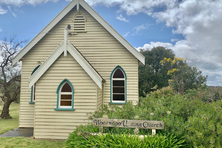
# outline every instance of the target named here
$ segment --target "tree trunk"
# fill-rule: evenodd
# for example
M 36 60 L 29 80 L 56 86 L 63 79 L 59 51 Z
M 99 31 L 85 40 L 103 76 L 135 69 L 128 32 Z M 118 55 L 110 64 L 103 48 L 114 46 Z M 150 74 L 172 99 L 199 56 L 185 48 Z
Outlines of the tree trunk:
M 1 118 L 8 119 L 12 119 L 12 118 L 9 113 L 9 109 L 10 105 L 12 102 L 7 100 L 6 101 L 4 104 L 2 112 L 0 116 Z

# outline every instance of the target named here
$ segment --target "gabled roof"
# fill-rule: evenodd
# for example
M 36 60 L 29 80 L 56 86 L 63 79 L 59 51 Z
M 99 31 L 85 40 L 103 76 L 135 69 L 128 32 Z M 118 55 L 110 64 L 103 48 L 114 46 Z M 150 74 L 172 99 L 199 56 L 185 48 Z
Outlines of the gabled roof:
M 73 0 L 73 1 L 69 3 L 69 5 L 62 10 L 45 28 L 25 47 L 24 47 L 22 51 L 21 51 L 15 56 L 13 60 L 13 64 L 17 63 L 23 56 L 37 44 L 53 27 L 69 12 L 79 3 L 82 7 L 98 21 L 103 27 L 119 41 L 122 45 L 138 59 L 141 63 L 145 64 L 145 57 L 130 44 L 114 29 L 97 13 L 83 0 Z
M 102 89 L 102 85 L 103 79 L 99 73 L 94 69 L 75 47 L 68 41 L 67 48 L 67 50 L 72 56 L 79 64 L 85 71 L 93 80 L 98 86 L 99 87 Z M 55 50 L 43 64 L 33 73 L 29 80 L 29 87 L 31 88 L 48 69 L 58 58 L 64 51 L 64 40 Z

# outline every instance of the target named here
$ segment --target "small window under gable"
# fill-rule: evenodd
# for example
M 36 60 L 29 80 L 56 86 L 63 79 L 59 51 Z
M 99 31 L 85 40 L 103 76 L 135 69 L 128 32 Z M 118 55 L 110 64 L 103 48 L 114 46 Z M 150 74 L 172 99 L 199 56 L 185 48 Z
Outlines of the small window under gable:
M 60 107 L 71 107 L 72 105 L 72 91 L 70 86 L 66 81 L 62 87 L 62 89 L 60 93 L 61 93 L 60 96 L 61 94 L 60 98 L 61 96 L 60 100 L 61 98 L 60 103 Z
M 86 32 L 86 19 L 84 15 L 82 13 L 78 12 L 74 17 L 73 19 L 74 25 L 74 32 Z
M 57 108 L 56 106 L 55 110 L 69 110 L 73 111 L 75 110 L 74 107 L 74 89 L 71 82 L 67 79 L 64 79 L 59 85 L 57 89 Z

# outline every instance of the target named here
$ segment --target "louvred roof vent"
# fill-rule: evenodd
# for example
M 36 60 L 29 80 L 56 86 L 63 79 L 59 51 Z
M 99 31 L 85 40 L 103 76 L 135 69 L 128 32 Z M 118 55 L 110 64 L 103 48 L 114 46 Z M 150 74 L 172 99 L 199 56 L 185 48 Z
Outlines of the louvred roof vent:
M 85 26 L 86 20 L 84 15 L 80 13 L 78 13 L 78 14 L 74 16 L 74 31 L 78 31 L 76 32 L 81 31 L 79 32 L 84 31 L 86 30 Z

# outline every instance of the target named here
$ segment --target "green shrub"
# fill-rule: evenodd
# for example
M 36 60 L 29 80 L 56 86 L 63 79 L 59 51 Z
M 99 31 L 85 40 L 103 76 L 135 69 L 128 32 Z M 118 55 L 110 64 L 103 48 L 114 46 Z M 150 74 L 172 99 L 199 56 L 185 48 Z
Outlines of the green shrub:
M 90 119 L 97 118 L 101 118 L 104 116 L 102 115 L 107 115 L 111 120 L 111 118 L 114 119 L 134 119 L 135 114 L 136 116 L 135 107 L 137 107 L 133 105 L 131 101 L 128 102 L 128 103 L 121 106 L 121 107 L 114 105 L 111 104 L 107 105 L 102 105 L 104 106 L 100 108 L 92 114 L 91 113 Z
M 222 145 L 222 101 L 218 100 L 215 102 L 209 103 L 209 101 L 204 101 L 204 96 L 210 97 L 214 93 L 209 93 L 209 95 L 201 95 L 206 93 L 204 89 L 204 91 L 200 89 L 200 90 L 191 91 L 188 93 L 194 93 L 188 97 L 187 93 L 185 96 L 180 95 L 176 95 L 168 97 L 166 97 L 159 95 L 157 99 L 156 96 L 150 95 L 144 98 L 141 98 L 140 106 L 137 112 L 142 120 L 155 120 L 164 122 L 164 130 L 159 130 L 156 132 L 167 133 L 171 133 L 177 136 L 185 136 L 185 140 L 189 143 L 196 147 L 221 147 Z M 203 96 L 199 99 L 197 98 L 193 99 L 192 96 Z M 151 118 L 150 114 L 151 112 L 155 114 Z M 166 113 L 170 111 L 170 115 Z
M 88 148 L 95 147 L 102 148 L 100 147 L 115 148 L 128 148 L 128 147 L 132 148 L 136 148 L 159 147 L 170 148 L 174 147 L 175 148 L 184 147 L 188 147 L 185 143 L 185 141 L 181 138 L 175 138 L 177 137 L 169 134 L 167 135 L 156 135 L 152 137 L 148 136 L 141 139 L 137 135 L 121 134 L 110 134 L 112 133 L 103 134 L 99 136 L 94 136 L 85 131 L 87 130 L 86 129 L 92 130 L 90 126 L 81 126 L 76 129 L 73 133 L 71 133 L 67 140 L 65 144 L 67 148 Z
M 102 115 L 107 115 L 109 119 L 134 119 L 134 118 L 136 114 L 136 107 L 138 106 L 133 105 L 131 101 L 130 101 L 126 104 L 125 104 L 121 107 L 114 105 L 108 104 L 110 105 L 104 105 L 104 106 L 100 108 L 92 114 L 90 115 L 89 119 L 97 118 L 101 118 L 104 116 Z M 132 134 L 134 133 L 134 129 L 126 128 L 120 128 L 104 127 L 103 131 L 106 133 L 113 133 L 120 134 L 125 133 Z
M 187 90 L 185 95 L 189 98 L 202 100 L 204 102 L 212 102 L 221 100 L 222 96 L 222 87 L 200 87 L 202 88 L 194 89 Z
M 185 137 L 186 142 L 196 147 L 221 147 L 222 143 L 222 100 L 220 100 L 220 95 L 214 95 L 220 90 L 219 88 L 215 89 L 211 88 L 212 89 L 203 88 L 196 90 L 191 90 L 187 91 L 185 95 L 176 94 L 172 93 L 171 88 L 164 88 L 163 90 L 159 90 L 151 93 L 145 97 L 141 97 L 139 104 L 135 106 L 130 102 L 122 107 L 111 105 L 106 105 L 91 115 L 91 119 L 97 117 L 101 117 L 106 114 L 110 119 L 130 119 L 145 120 L 149 120 L 164 121 L 164 129 L 160 130 L 157 130 L 157 134 L 172 134 L 178 137 Z M 117 134 L 126 133 L 133 134 L 133 129 L 115 128 L 104 128 L 104 132 Z M 139 134 L 145 134 L 147 135 L 152 131 L 141 129 Z
M 205 104 L 200 108 L 197 109 L 192 117 L 189 117 L 187 127 L 187 131 L 186 138 L 188 141 L 192 142 L 195 147 L 221 147 L 222 145 L 222 112 L 221 108 L 222 106 L 222 102 L 220 101 L 216 101 L 218 102 L 214 102 L 211 104 Z
M 165 126 L 163 130 L 159 131 L 160 132 L 169 133 L 173 132 L 173 134 L 175 134 L 179 136 L 184 134 L 186 132 L 184 127 L 186 126 L 186 122 L 190 116 L 192 116 L 197 108 L 202 104 L 204 103 L 200 100 L 194 100 L 178 94 L 175 94 L 177 95 L 166 97 L 161 96 L 157 98 L 155 97 L 157 96 L 150 95 L 144 98 L 141 98 L 140 106 L 138 107 L 136 112 L 141 120 L 152 120 L 163 121 Z M 152 116 L 149 114 L 151 113 L 155 114 Z
M 150 94 L 155 96 L 157 98 L 160 96 L 166 96 L 167 97 L 175 95 L 175 92 L 172 87 L 168 86 L 169 87 L 164 87 L 155 91 L 151 92 Z

